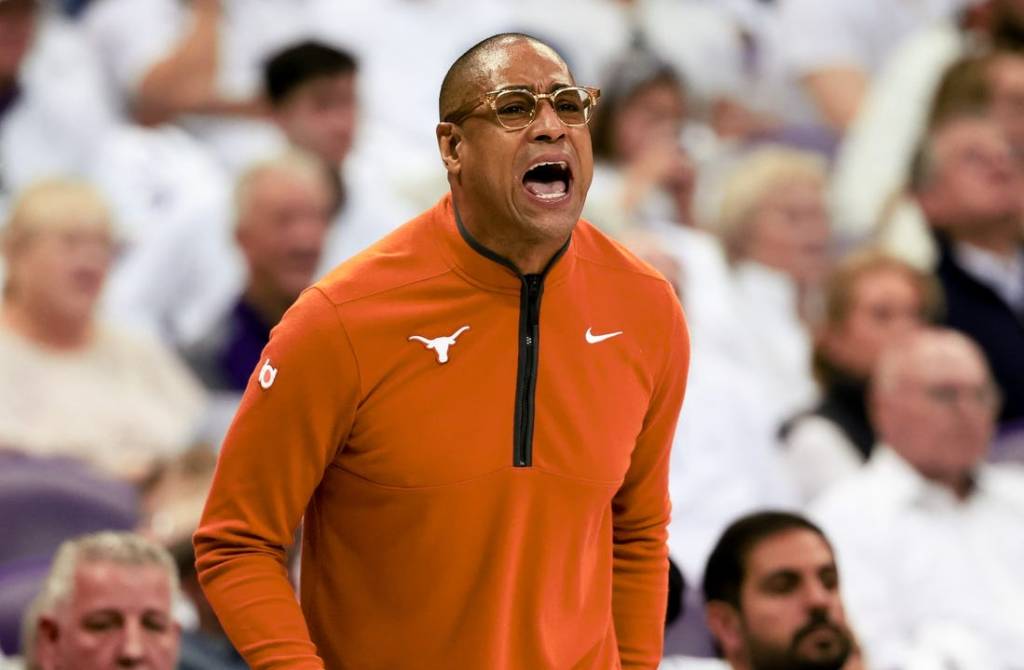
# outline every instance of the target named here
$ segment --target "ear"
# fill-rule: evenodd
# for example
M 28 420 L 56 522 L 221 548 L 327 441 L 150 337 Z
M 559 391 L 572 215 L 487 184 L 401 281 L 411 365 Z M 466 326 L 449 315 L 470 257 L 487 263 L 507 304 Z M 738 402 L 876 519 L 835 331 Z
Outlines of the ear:
M 30 654 L 36 658 L 35 666 L 44 670 L 52 670 L 59 667 L 57 650 L 56 648 L 59 637 L 59 627 L 55 619 L 44 615 L 37 620 L 35 634 L 32 644 L 34 648 L 30 650 L 22 650 L 26 654 Z
M 248 227 L 245 225 L 239 225 L 236 223 L 233 233 L 234 240 L 239 248 L 244 249 L 246 245 L 248 231 Z
M 734 658 L 739 651 L 744 648 L 742 628 L 739 615 L 735 608 L 727 603 L 719 601 L 713 601 L 706 604 L 706 616 L 708 626 L 718 643 L 727 658 Z
M 942 229 L 947 227 L 946 222 L 942 220 L 941 214 L 946 205 L 944 189 L 937 188 L 932 185 L 928 185 L 912 193 L 923 214 L 926 221 L 931 228 Z
M 436 136 L 441 157 L 449 176 L 458 176 L 461 171 L 461 163 L 459 155 L 462 131 L 457 125 L 441 121 L 436 128 Z

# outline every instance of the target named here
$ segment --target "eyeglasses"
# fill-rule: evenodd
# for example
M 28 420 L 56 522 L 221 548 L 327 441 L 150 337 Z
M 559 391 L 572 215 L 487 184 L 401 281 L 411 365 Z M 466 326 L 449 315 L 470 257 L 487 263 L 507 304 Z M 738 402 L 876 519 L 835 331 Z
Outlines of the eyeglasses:
M 933 385 L 924 387 L 923 391 L 929 399 L 939 404 L 950 406 L 954 405 L 962 399 L 970 400 L 978 406 L 988 408 L 994 407 L 1000 403 L 1000 395 L 998 390 L 991 385 L 969 386 L 945 385 Z
M 575 127 L 586 125 L 589 121 L 600 96 L 600 90 L 592 87 L 566 87 L 551 93 L 535 93 L 527 89 L 506 89 L 488 92 L 447 116 L 444 120 L 450 123 L 459 123 L 466 118 L 481 104 L 486 104 L 492 109 L 499 124 L 507 130 L 519 130 L 528 127 L 535 119 L 540 102 L 546 98 L 550 101 L 557 116 L 565 125 Z

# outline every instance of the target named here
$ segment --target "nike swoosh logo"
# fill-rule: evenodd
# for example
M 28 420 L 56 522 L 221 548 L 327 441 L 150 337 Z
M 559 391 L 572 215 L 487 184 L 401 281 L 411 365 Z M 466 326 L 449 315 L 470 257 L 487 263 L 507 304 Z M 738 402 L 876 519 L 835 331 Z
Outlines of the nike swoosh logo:
M 590 344 L 595 344 L 623 334 L 623 331 L 619 331 L 597 335 L 593 334 L 590 328 L 588 328 L 585 334 L 586 341 Z

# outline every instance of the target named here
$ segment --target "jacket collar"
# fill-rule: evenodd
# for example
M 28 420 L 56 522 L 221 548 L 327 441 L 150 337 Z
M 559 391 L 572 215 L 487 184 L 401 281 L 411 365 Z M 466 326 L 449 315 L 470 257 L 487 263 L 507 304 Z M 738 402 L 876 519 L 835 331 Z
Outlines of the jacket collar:
M 461 222 L 449 192 L 434 207 L 433 223 L 435 234 L 445 261 L 470 282 L 488 290 L 518 294 L 522 286 L 522 276 L 512 262 L 486 247 L 473 237 Z M 546 287 L 560 284 L 568 279 L 576 263 L 574 237 L 571 233 L 569 238 L 551 260 L 543 273 Z

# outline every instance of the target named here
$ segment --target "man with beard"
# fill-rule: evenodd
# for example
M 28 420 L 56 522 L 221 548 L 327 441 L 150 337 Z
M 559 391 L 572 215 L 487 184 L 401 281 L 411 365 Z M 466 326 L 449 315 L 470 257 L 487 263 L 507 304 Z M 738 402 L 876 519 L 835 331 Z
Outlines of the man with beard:
M 738 670 L 850 670 L 858 663 L 851 634 L 846 626 L 844 609 L 839 591 L 839 578 L 831 546 L 821 530 L 805 518 L 788 512 L 766 511 L 742 517 L 727 528 L 713 550 L 706 567 L 703 584 L 708 622 L 729 669 Z
M 223 447 L 195 544 L 200 582 L 231 641 L 254 670 L 485 668 L 492 670 L 653 670 L 660 661 L 667 599 L 668 463 L 689 361 L 689 342 L 680 304 L 666 279 L 579 217 L 594 170 L 588 122 L 600 92 L 577 84 L 564 61 L 552 48 L 527 35 L 503 34 L 482 41 L 454 62 L 441 87 L 436 139 L 451 191 L 429 210 L 345 262 L 301 295 L 269 338 Z M 303 523 L 301 606 L 286 576 L 285 548 Z M 395 105 L 410 106 L 401 89 L 394 90 Z

